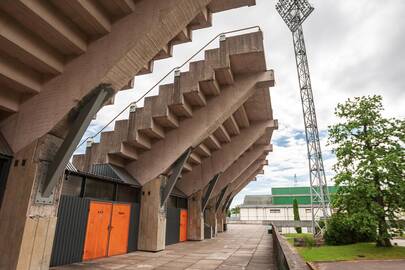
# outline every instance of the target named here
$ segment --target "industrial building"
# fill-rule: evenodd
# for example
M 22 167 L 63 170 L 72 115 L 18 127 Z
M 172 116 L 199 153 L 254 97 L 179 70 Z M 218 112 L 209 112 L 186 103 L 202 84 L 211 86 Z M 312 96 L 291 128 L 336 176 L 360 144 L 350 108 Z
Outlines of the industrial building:
M 114 93 L 133 88 L 135 76 L 153 72 L 153 62 L 172 56 L 173 45 L 192 41 L 193 30 L 211 26 L 213 13 L 255 4 L 254 0 L 168 0 L 54 1 L 7 0 L 0 3 L 0 166 L 0 269 L 46 269 L 50 266 L 82 261 L 140 250 L 154 252 L 164 250 L 168 244 L 189 240 L 201 241 L 225 230 L 225 212 L 235 195 L 261 172 L 267 163 L 266 156 L 272 150 L 271 137 L 278 124 L 273 117 L 269 88 L 274 86 L 274 74 L 266 65 L 262 31 L 257 27 L 244 32 L 220 36 L 214 49 L 207 49 L 203 60 L 189 62 L 187 71 L 175 71 L 173 83 L 159 86 L 159 94 L 145 98 L 143 107 L 132 109 L 127 119 L 116 121 L 114 131 L 102 131 L 100 140 L 87 145 L 86 153 L 73 156 L 73 165 L 69 162 L 87 127 L 99 109 L 114 102 Z
M 240 208 L 240 221 L 245 222 L 259 222 L 264 221 L 268 222 L 277 221 L 279 225 L 284 221 L 294 221 L 293 205 L 293 200 L 296 199 L 298 203 L 299 215 L 301 221 L 312 221 L 311 198 L 309 187 L 275 187 L 271 189 L 271 195 L 246 195 L 243 204 L 239 206 Z M 285 226 L 278 226 L 282 229 L 282 233 L 294 233 L 295 231 L 294 227 L 289 226 L 287 222 L 285 222 Z M 311 222 L 307 222 L 307 226 L 302 227 L 302 231 L 306 233 L 311 231 Z M 328 189 L 332 197 L 336 190 L 336 186 L 329 186 Z M 323 213 L 318 212 L 318 217 L 319 219 Z

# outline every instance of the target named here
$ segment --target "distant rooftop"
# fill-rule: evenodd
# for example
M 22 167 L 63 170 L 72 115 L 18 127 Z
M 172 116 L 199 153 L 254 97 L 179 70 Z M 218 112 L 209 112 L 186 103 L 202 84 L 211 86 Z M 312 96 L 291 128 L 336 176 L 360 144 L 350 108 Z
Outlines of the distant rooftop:
M 301 186 L 299 187 L 274 187 L 270 190 L 273 192 L 271 192 L 273 196 L 282 195 L 309 195 L 310 193 L 310 187 L 308 186 Z M 328 189 L 329 193 L 336 193 L 337 188 L 334 186 L 328 186 Z
M 242 207 L 274 207 L 283 205 L 285 207 L 293 205 L 293 200 L 297 199 L 299 205 L 311 205 L 310 187 L 306 186 L 302 186 L 300 187 L 275 187 L 271 189 L 271 195 L 246 195 L 243 202 Z M 328 186 L 329 194 L 333 197 L 337 190 L 336 186 Z
M 272 200 L 271 195 L 246 195 L 244 199 L 244 201 L 243 205 L 268 205 L 272 203 Z

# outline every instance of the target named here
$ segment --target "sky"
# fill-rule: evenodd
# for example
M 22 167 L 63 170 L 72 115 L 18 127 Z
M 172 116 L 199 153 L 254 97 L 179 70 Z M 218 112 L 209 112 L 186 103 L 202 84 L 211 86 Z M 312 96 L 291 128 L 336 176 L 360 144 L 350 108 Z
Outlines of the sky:
M 328 183 L 333 184 L 333 166 L 335 159 L 331 147 L 327 145 L 328 127 L 338 121 L 334 116 L 334 109 L 337 104 L 356 96 L 379 94 L 383 96 L 384 116 L 403 118 L 405 114 L 405 31 L 405 1 L 401 0 L 382 1 L 378 0 L 313 0 L 309 1 L 315 9 L 303 25 L 316 109 L 325 169 Z M 132 101 L 136 100 L 173 68 L 181 64 L 216 35 L 222 32 L 258 25 L 263 30 L 267 67 L 274 70 L 276 83 L 275 87 L 270 88 L 270 93 L 274 116 L 279 122 L 279 129 L 274 132 L 272 137 L 273 151 L 267 157 L 269 164 L 264 170 L 264 175 L 259 175 L 255 181 L 246 186 L 233 200 L 232 207 L 242 203 L 245 194 L 270 194 L 272 187 L 303 185 L 309 185 L 305 135 L 291 33 L 274 8 L 276 0 L 256 0 L 256 6 L 241 8 L 214 14 L 212 27 L 194 31 L 192 42 L 174 46 L 172 58 L 155 61 L 153 73 L 136 77 L 134 89 L 119 92 L 116 96 L 114 105 L 106 106 L 99 111 L 96 118 L 90 125 L 84 137 L 94 134 L 118 112 Z M 172 75 L 161 83 L 169 83 L 173 81 Z M 154 88 L 148 95 L 156 95 L 158 88 Z M 217 39 L 208 48 L 218 47 Z M 127 111 L 117 119 L 123 119 L 128 117 Z M 75 152 L 84 153 L 84 145 Z M 199 54 L 195 60 L 202 59 L 203 54 Z M 144 105 L 142 99 L 137 106 Z M 113 129 L 113 124 L 106 129 Z M 297 180 L 295 184 L 294 174 Z

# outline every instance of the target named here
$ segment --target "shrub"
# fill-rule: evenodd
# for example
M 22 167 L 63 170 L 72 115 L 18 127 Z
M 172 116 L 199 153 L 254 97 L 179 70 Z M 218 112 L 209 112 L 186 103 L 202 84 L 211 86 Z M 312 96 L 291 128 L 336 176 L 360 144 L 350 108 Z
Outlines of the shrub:
M 318 224 L 321 229 L 323 229 L 325 226 L 325 221 L 323 220 L 319 220 Z
M 374 241 L 376 237 L 376 227 L 374 223 L 365 216 L 359 215 L 351 215 L 350 217 L 345 213 L 334 213 L 331 217 L 327 222 L 327 229 L 324 235 L 325 242 L 330 245 L 341 245 L 354 243 L 359 242 L 365 242 Z
M 315 240 L 312 235 L 306 235 L 303 237 L 305 244 L 305 246 L 310 247 L 314 247 L 316 244 Z

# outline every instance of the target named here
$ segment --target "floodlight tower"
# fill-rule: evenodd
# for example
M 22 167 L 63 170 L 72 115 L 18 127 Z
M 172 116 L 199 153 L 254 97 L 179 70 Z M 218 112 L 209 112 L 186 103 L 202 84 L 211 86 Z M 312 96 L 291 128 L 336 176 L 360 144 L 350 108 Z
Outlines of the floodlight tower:
M 303 113 L 306 136 L 307 148 L 309 164 L 310 186 L 311 196 L 312 222 L 313 235 L 321 231 L 318 222 L 318 218 L 321 214 L 323 219 L 329 217 L 329 202 L 330 200 L 323 163 L 322 155 L 313 96 L 306 50 L 302 25 L 306 18 L 310 15 L 314 8 L 309 4 L 307 0 L 280 0 L 276 5 L 276 9 L 292 33 L 293 39 L 296 62 Z

